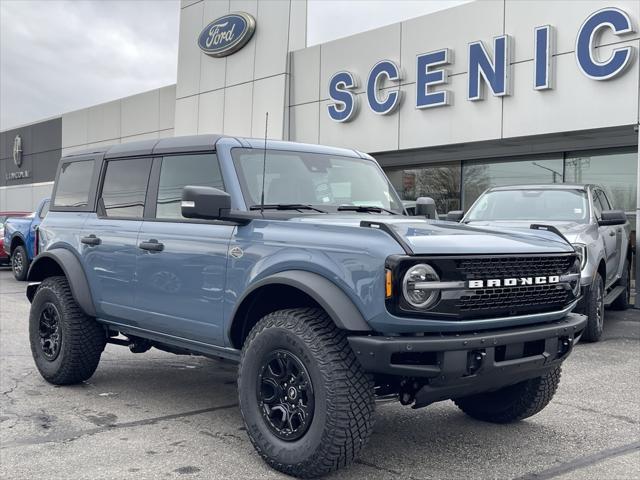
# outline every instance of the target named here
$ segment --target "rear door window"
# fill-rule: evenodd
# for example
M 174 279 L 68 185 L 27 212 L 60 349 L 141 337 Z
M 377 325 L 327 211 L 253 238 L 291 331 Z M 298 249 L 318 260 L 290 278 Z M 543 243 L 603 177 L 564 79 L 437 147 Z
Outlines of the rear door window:
M 53 205 L 56 207 L 86 207 L 88 203 L 94 167 L 94 160 L 85 160 L 83 161 L 69 162 L 62 165 L 56 187 L 56 191 Z
M 145 199 L 152 162 L 152 158 L 135 158 L 137 159 L 113 160 L 107 163 L 105 176 L 100 201 L 100 208 L 105 216 L 109 217 L 141 219 L 144 211 Z

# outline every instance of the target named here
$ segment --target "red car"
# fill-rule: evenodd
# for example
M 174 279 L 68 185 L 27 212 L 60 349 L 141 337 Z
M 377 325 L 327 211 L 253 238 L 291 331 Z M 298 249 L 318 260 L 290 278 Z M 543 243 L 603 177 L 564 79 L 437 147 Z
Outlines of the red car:
M 4 250 L 4 222 L 10 217 L 23 217 L 28 215 L 32 212 L 16 211 L 0 211 L 0 266 L 5 266 L 10 264 L 9 258 L 8 254 Z

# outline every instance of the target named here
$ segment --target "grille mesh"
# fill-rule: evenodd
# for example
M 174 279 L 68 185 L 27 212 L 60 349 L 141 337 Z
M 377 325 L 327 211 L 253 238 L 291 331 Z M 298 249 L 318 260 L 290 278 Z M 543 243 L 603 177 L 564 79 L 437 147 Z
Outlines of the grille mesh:
M 480 312 L 502 310 L 510 312 L 515 311 L 547 310 L 551 307 L 561 307 L 567 302 L 568 291 L 559 285 L 537 285 L 535 286 L 523 286 L 492 288 L 473 290 L 473 294 L 461 296 L 457 305 L 461 312 Z
M 574 261 L 574 256 L 568 255 L 566 256 L 549 256 L 539 257 L 535 256 L 527 257 L 506 257 L 502 258 L 498 257 L 462 259 L 458 261 L 457 270 L 468 280 L 491 278 L 510 278 L 524 276 L 541 276 L 560 275 L 566 272 L 571 266 Z

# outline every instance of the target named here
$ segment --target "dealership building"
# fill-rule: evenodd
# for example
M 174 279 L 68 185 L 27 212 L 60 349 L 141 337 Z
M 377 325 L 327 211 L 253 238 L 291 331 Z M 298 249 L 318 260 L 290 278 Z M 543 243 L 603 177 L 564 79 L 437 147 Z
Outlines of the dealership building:
M 403 199 L 433 196 L 439 212 L 467 208 L 488 186 L 518 183 L 599 183 L 607 189 L 615 208 L 625 209 L 635 229 L 638 212 L 638 141 L 640 73 L 640 0 L 574 1 L 480 0 L 326 43 L 306 47 L 307 0 L 181 0 L 177 84 L 68 113 L 0 133 L 0 210 L 29 210 L 50 193 L 60 155 L 107 145 L 179 135 L 210 133 L 262 137 L 265 130 L 265 113 L 269 113 L 268 138 L 350 147 L 375 155 Z M 366 2 L 362 2 L 362 15 L 367 15 Z

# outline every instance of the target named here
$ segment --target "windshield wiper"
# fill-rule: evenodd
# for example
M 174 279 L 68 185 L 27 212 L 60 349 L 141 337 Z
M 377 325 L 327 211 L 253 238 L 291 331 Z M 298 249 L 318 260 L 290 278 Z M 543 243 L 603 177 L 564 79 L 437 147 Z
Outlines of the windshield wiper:
M 315 211 L 321 213 L 329 213 L 321 209 L 305 204 L 267 204 L 263 205 L 253 205 L 249 207 L 249 210 L 253 210 L 252 211 L 265 209 L 266 210 L 310 210 Z
M 342 205 L 337 208 L 338 211 L 351 211 L 369 213 L 380 213 L 384 212 L 388 213 L 392 215 L 399 215 L 398 213 L 391 210 L 380 207 L 373 206 L 357 205 Z

